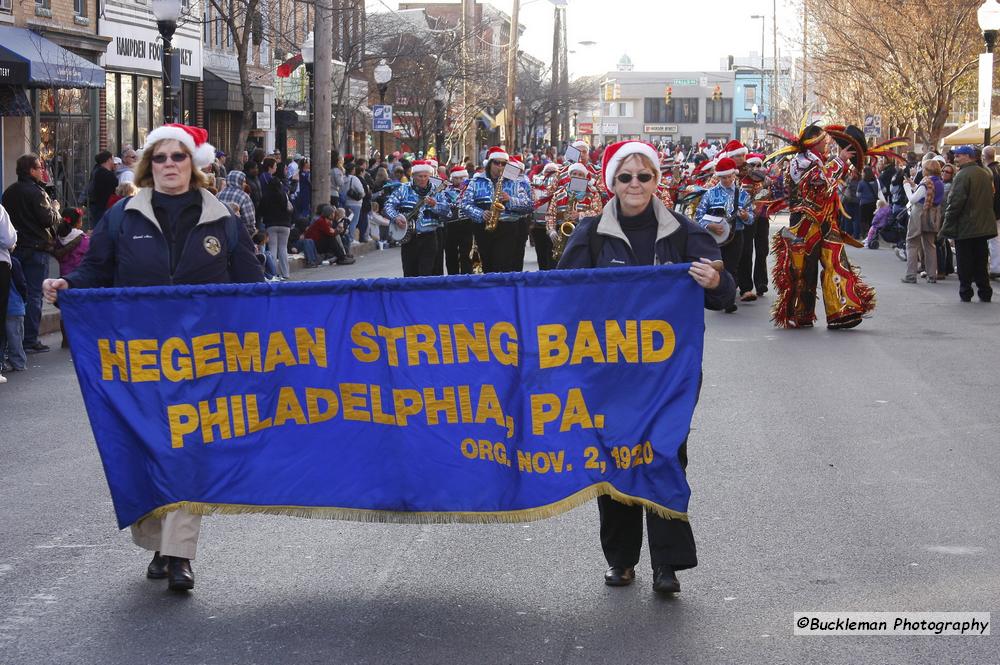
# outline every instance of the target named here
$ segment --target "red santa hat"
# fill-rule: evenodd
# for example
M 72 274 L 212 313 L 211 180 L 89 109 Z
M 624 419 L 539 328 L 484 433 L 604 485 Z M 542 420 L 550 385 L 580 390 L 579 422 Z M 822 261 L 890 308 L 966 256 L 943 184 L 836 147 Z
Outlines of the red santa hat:
M 545 164 L 542 170 L 542 173 L 545 174 L 557 171 L 559 170 L 559 165 L 554 162 L 549 162 Z
M 412 165 L 410 174 L 415 175 L 423 173 L 431 174 L 431 175 L 435 174 L 437 169 L 434 166 L 429 160 L 417 160 Z
M 577 162 L 569 166 L 568 172 L 571 176 L 577 173 L 586 176 L 590 175 L 586 165 Z
M 608 146 L 603 153 L 603 172 L 606 185 L 609 191 L 613 189 L 614 176 L 622 163 L 626 158 L 634 154 L 644 155 L 657 169 L 657 175 L 659 175 L 659 158 L 656 148 L 648 143 L 637 141 L 623 141 Z
M 738 140 L 734 139 L 726 144 L 721 154 L 724 157 L 732 157 L 746 154 L 749 152 L 747 147 Z
M 715 165 L 714 174 L 719 177 L 736 174 L 738 169 L 734 160 L 729 157 L 723 157 L 717 161 Z
M 761 153 L 749 153 L 746 160 L 748 164 L 756 165 L 760 165 L 763 163 L 764 155 Z
M 467 170 L 464 166 L 460 165 L 454 165 L 449 172 L 449 178 L 455 178 L 457 177 L 468 178 L 469 174 Z
M 492 160 L 509 162 L 510 158 L 507 152 L 498 146 L 494 146 L 488 149 L 484 162 L 484 166 Z
M 215 148 L 207 142 L 208 132 L 203 128 L 175 123 L 169 123 L 155 129 L 148 134 L 142 150 L 144 151 L 151 148 L 157 143 L 164 140 L 175 140 L 184 145 L 192 156 L 192 162 L 196 168 L 203 168 L 213 163 L 215 159 Z
M 439 161 L 432 157 L 427 159 L 428 163 L 432 165 L 435 170 L 439 167 Z

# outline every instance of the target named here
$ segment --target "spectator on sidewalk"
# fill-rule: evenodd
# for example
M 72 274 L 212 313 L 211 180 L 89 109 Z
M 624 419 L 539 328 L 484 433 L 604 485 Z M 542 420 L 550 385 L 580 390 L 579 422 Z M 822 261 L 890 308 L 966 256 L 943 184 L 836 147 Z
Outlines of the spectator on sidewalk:
M 108 204 L 109 210 L 116 203 L 121 200 L 135 195 L 138 190 L 133 181 L 127 181 L 119 184 L 114 193 L 109 199 Z M 66 216 L 64 212 L 64 220 Z
M 0 205 L 0 312 L 6 312 L 11 282 L 12 264 L 12 258 L 11 254 L 17 243 L 17 233 L 6 210 Z M 0 329 L 0 349 L 5 348 L 5 332 Z M 0 373 L 0 383 L 4 383 L 6 379 Z
M 238 209 L 238 215 L 251 237 L 257 232 L 256 210 L 251 197 L 244 189 L 247 182 L 247 177 L 245 173 L 234 169 L 227 174 L 224 187 L 217 195 L 218 200 L 233 208 L 233 203 Z
M 940 163 L 932 159 L 924 162 L 921 169 L 924 178 L 918 185 L 912 180 L 906 180 L 906 188 L 910 209 L 906 238 L 907 269 L 902 281 L 906 283 L 916 283 L 921 261 L 928 283 L 936 283 L 938 271 L 937 263 L 936 237 L 941 225 L 941 205 L 943 201 L 944 185 L 940 178 Z
M 292 206 L 277 175 L 277 162 L 269 157 L 263 161 L 261 179 L 262 197 L 259 212 L 268 235 L 269 249 L 277 264 L 277 273 L 279 278 L 287 280 L 289 276 L 288 256 L 287 254 L 290 230 L 292 223 Z
M 116 171 L 116 175 L 119 185 L 128 182 L 134 182 L 134 170 L 135 166 L 138 161 L 138 156 L 135 150 L 130 146 L 126 146 L 121 155 L 121 164 Z
M 27 360 L 23 344 L 23 332 L 27 286 L 18 260 L 13 257 L 11 267 L 11 276 L 8 301 L 5 310 L 5 340 L 4 345 L 0 347 L 0 364 L 5 372 L 18 372 L 27 370 Z
M 318 255 L 322 257 L 334 257 L 337 264 L 344 265 L 354 264 L 355 260 L 348 255 L 342 241 L 342 236 L 345 232 L 343 222 L 343 215 L 331 206 L 327 204 L 319 206 L 317 217 L 306 230 L 303 235 L 314 242 Z
M 939 235 L 948 238 L 954 238 L 958 265 L 957 269 L 960 283 L 959 294 L 962 302 L 970 302 L 973 294 L 972 283 L 976 285 L 981 302 L 991 302 L 992 294 L 988 271 L 988 239 L 996 237 L 998 232 L 993 210 L 993 182 L 990 170 L 976 164 L 977 152 L 973 146 L 964 145 L 954 149 L 955 161 L 959 169 L 954 177 L 944 216 L 944 220 Z
M 95 157 L 95 165 L 92 171 L 87 195 L 88 200 L 89 223 L 91 228 L 95 227 L 108 208 L 108 201 L 114 194 L 119 182 L 115 172 L 114 158 L 111 152 L 106 150 L 98 153 Z
M 26 353 L 36 353 L 48 351 L 49 347 L 43 344 L 38 338 L 42 311 L 42 284 L 48 276 L 50 256 L 49 252 L 53 246 L 55 229 L 61 221 L 59 202 L 50 199 L 40 179 L 44 167 L 39 157 L 30 153 L 21 156 L 16 163 L 17 180 L 3 192 L 2 202 L 18 234 L 18 244 L 12 255 L 20 261 L 27 285 L 27 295 L 23 342 Z

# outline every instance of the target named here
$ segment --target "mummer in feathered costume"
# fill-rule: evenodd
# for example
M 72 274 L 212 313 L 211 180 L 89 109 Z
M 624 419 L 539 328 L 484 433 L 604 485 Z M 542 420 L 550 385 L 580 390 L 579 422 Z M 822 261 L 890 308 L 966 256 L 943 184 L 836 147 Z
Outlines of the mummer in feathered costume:
M 784 132 L 771 135 L 786 142 L 790 145 L 769 156 L 767 161 L 786 156 L 791 156 L 784 178 L 786 197 L 785 205 L 791 212 L 789 227 L 781 230 L 772 238 L 772 249 L 776 257 L 772 275 L 778 295 L 772 310 L 772 319 L 776 326 L 788 328 L 811 328 L 816 318 L 815 311 L 817 278 L 821 281 L 828 329 L 845 329 L 857 326 L 875 307 L 875 291 L 861 280 L 859 271 L 851 266 L 844 245 L 863 246 L 839 229 L 837 220 L 843 211 L 837 189 L 853 167 L 860 172 L 867 161 L 883 155 L 896 156 L 890 151 L 903 143 L 893 140 L 871 148 L 866 147 L 863 131 L 854 127 L 808 125 L 797 137 Z M 828 147 L 832 138 L 841 148 L 831 160 L 827 158 Z

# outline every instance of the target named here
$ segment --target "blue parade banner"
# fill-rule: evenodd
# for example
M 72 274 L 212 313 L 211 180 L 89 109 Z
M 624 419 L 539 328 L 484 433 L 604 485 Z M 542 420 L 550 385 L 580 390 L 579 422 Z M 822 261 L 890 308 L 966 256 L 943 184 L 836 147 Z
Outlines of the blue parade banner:
M 540 272 L 477 276 L 272 284 L 187 286 L 63 291 L 60 303 L 82 392 L 121 527 L 181 507 L 200 514 L 254 512 L 373 521 L 420 522 L 528 521 L 560 513 L 604 493 L 685 520 L 690 491 L 677 452 L 687 436 L 699 389 L 704 333 L 703 292 L 681 265 L 655 267 Z

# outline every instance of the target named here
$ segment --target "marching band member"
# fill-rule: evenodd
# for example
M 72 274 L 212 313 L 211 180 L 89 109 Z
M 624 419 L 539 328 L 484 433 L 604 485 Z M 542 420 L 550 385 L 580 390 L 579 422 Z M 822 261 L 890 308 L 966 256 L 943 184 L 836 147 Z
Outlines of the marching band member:
M 519 156 L 511 156 L 510 163 L 520 169 L 520 174 L 515 182 L 520 196 L 532 202 L 532 211 L 520 217 L 518 224 L 519 237 L 515 256 L 514 271 L 523 271 L 524 257 L 531 226 L 534 209 L 533 200 L 533 190 L 531 181 L 527 174 L 524 162 Z
M 745 161 L 751 171 L 743 181 L 744 186 L 750 195 L 753 203 L 754 219 L 752 226 L 744 231 L 741 257 L 739 266 L 738 285 L 741 301 L 752 301 L 765 294 L 768 290 L 767 256 L 769 251 L 769 204 L 773 197 L 770 191 L 770 180 L 762 169 L 764 154 L 750 153 Z
M 529 186 L 526 190 L 517 181 L 502 179 L 503 172 L 509 161 L 509 156 L 502 148 L 494 146 L 487 151 L 484 171 L 473 176 L 461 197 L 459 204 L 462 215 L 466 216 L 476 224 L 475 239 L 482 259 L 484 272 L 508 272 L 517 270 L 517 258 L 520 253 L 523 262 L 524 244 L 516 246 L 521 238 L 518 221 L 533 209 Z M 499 182 L 501 188 L 497 191 L 494 184 Z M 496 209 L 492 206 L 496 200 Z
M 738 273 L 743 237 L 742 230 L 744 225 L 752 222 L 752 209 L 750 195 L 741 188 L 737 180 L 738 169 L 735 161 L 729 157 L 723 157 L 715 164 L 714 177 L 720 182 L 704 193 L 696 211 L 696 222 L 714 235 L 719 236 L 726 232 L 725 225 L 705 219 L 706 214 L 711 210 L 723 210 L 731 226 L 729 240 L 723 239 L 721 251 L 725 268 L 735 280 Z M 734 301 L 725 308 L 726 313 L 736 312 L 737 308 Z
M 444 256 L 448 274 L 472 274 L 472 265 L 470 256 L 473 244 L 473 224 L 468 218 L 463 216 L 459 208 L 459 200 L 468 182 L 469 174 L 465 166 L 457 165 L 452 167 L 449 175 L 450 185 L 443 193 L 451 207 L 451 214 L 445 226 Z
M 391 220 L 400 228 L 406 228 L 410 223 L 406 216 L 422 205 L 422 209 L 413 221 L 413 232 L 409 238 L 405 239 L 401 251 L 403 273 L 405 277 L 434 275 L 435 261 L 439 253 L 437 230 L 450 213 L 451 209 L 447 199 L 442 191 L 435 195 L 430 186 L 430 177 L 436 170 L 427 160 L 417 160 L 412 166 L 411 171 L 412 181 L 399 186 L 387 200 L 384 207 L 385 216 Z
M 599 216 L 581 219 L 559 262 L 559 268 L 606 268 L 690 262 L 689 274 L 704 291 L 704 307 L 719 310 L 735 298 L 735 285 L 730 274 L 712 268 L 712 261 L 720 259 L 720 252 L 710 234 L 679 213 L 669 212 L 655 196 L 660 174 L 655 148 L 634 140 L 610 145 L 605 154 L 604 177 L 606 188 L 615 194 Z M 604 575 L 605 585 L 626 586 L 633 582 L 642 544 L 643 508 L 625 504 L 607 496 L 598 497 L 601 545 L 609 567 Z M 677 593 L 681 588 L 675 572 L 697 566 L 696 548 L 690 521 L 681 519 L 666 519 L 648 511 L 646 515 L 649 550 L 653 571 L 653 590 L 658 593 Z M 685 439 L 672 463 L 685 470 L 687 463 L 687 443 Z
M 557 263 L 572 232 L 565 234 L 564 224 L 568 223 L 575 228 L 578 218 L 599 215 L 605 206 L 600 191 L 589 181 L 589 171 L 584 164 L 573 164 L 567 171 L 566 177 L 561 180 L 550 202 L 545 218 L 545 225 L 548 238 L 553 247 L 553 264 Z M 574 178 L 587 179 L 586 189 L 582 192 L 572 191 L 570 185 Z
M 546 214 L 552 199 L 554 186 L 558 179 L 559 165 L 553 162 L 548 162 L 535 177 L 532 184 L 534 192 L 535 205 L 531 235 L 537 258 L 539 270 L 547 270 L 555 268 L 556 261 L 553 260 L 553 245 L 546 229 Z

